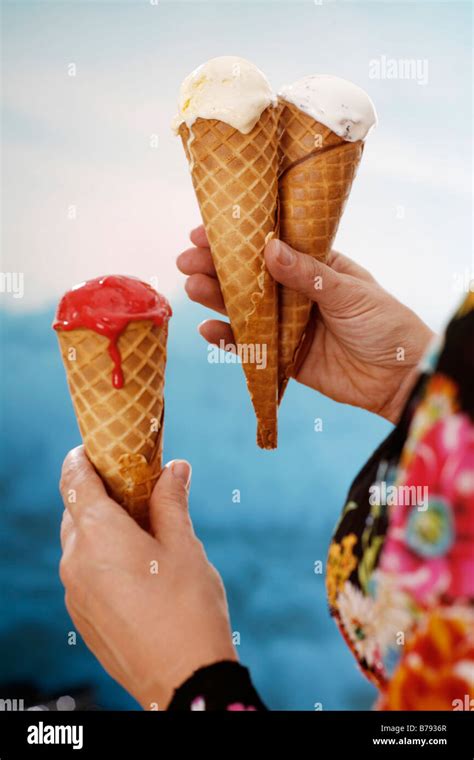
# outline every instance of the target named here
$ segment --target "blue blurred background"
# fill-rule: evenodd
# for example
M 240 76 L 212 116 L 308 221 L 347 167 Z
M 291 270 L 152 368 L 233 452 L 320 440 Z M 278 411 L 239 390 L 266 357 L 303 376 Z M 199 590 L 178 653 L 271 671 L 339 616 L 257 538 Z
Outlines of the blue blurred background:
M 275 87 L 314 71 L 349 77 L 371 93 L 381 121 L 369 141 L 338 238 L 337 246 L 372 270 L 379 280 L 438 330 L 459 298 L 464 274 L 471 271 L 470 190 L 471 130 L 470 3 L 165 2 L 36 2 L 3 3 L 3 190 L 2 271 L 24 273 L 24 298 L 2 292 L 1 373 L 1 422 L 0 685 L 10 681 L 35 681 L 48 692 L 87 683 L 96 685 L 99 705 L 108 708 L 133 708 L 134 703 L 102 670 L 83 644 L 68 646 L 66 633 L 72 629 L 57 572 L 61 507 L 57 485 L 62 458 L 80 440 L 51 323 L 55 300 L 74 282 L 113 271 L 154 278 L 173 303 L 166 388 L 165 458 L 187 457 L 194 466 L 191 509 L 195 525 L 227 587 L 234 631 L 240 632 L 240 659 L 249 666 L 264 700 L 274 709 L 365 709 L 374 701 L 374 691 L 359 673 L 327 612 L 323 576 L 314 574 L 314 562 L 323 560 L 351 479 L 391 426 L 372 415 L 337 404 L 292 383 L 280 414 L 279 449 L 271 454 L 255 447 L 255 424 L 240 366 L 207 363 L 207 349 L 194 328 L 209 313 L 185 300 L 173 258 L 186 244 L 187 230 L 200 221 L 182 148 L 169 129 L 180 81 L 191 69 L 212 56 L 231 53 L 248 57 L 264 69 Z M 369 79 L 369 61 L 384 56 L 428 60 L 429 82 Z M 314 432 L 314 418 L 323 419 L 323 432 Z M 231 500 L 234 489 L 240 489 L 241 503 Z
M 233 631 L 240 632 L 240 656 L 250 668 L 263 698 L 273 708 L 310 710 L 320 701 L 325 709 L 366 709 L 372 702 L 373 690 L 359 673 L 327 612 L 323 575 L 314 573 L 314 562 L 325 561 L 330 536 L 352 477 L 390 426 L 372 415 L 340 406 L 306 389 L 289 386 L 280 417 L 280 445 L 276 453 L 258 451 L 255 445 L 255 424 L 240 365 L 208 364 L 206 347 L 192 327 L 205 316 L 202 308 L 181 303 L 171 320 L 166 395 L 165 458 L 186 457 L 194 464 L 191 511 L 197 532 L 224 579 L 229 598 Z M 69 646 L 66 633 L 74 628 L 64 608 L 62 587 L 56 574 L 60 553 L 58 534 L 62 508 L 56 485 L 64 452 L 80 442 L 54 332 L 50 329 L 52 310 L 4 319 L 2 399 L 7 399 L 4 411 L 2 468 L 3 472 L 0 580 L 4 605 L 0 619 L 0 681 L 38 679 L 49 690 L 92 681 L 100 687 L 99 703 L 107 707 L 126 707 L 133 704 L 103 671 L 83 644 Z M 314 419 L 323 419 L 323 432 L 314 432 Z M 233 503 L 233 489 L 240 489 L 240 503 Z

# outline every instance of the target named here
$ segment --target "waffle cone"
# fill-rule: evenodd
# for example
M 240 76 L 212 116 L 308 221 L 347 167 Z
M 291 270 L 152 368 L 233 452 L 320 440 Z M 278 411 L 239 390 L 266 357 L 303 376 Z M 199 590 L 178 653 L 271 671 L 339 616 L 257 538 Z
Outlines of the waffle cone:
M 160 328 L 149 321 L 136 321 L 129 324 L 118 340 L 118 347 L 121 355 L 124 384 L 120 390 L 113 387 L 112 380 L 113 364 L 108 352 L 109 340 L 89 329 L 59 330 L 58 337 L 69 388 L 86 453 L 104 482 L 110 496 L 120 503 L 141 526 L 149 528 L 148 507 L 150 495 L 161 470 L 164 409 L 163 393 L 166 358 L 167 324 Z
M 257 418 L 257 442 L 261 448 L 276 448 L 277 441 L 278 316 L 277 287 L 265 266 L 264 251 L 266 238 L 274 232 L 276 219 L 278 159 L 277 150 L 277 109 L 269 107 L 263 113 L 252 131 L 246 135 L 221 121 L 197 119 L 190 132 L 186 124 L 181 124 L 179 131 L 191 169 L 193 182 L 236 345 L 243 351 L 243 365 L 250 394 Z M 257 351 L 266 351 L 266 364 L 262 361 L 257 358 Z
M 363 141 L 348 142 L 292 104 L 280 100 L 280 168 L 279 189 L 280 211 L 280 238 L 294 248 L 323 262 L 327 260 L 363 151 Z M 281 286 L 279 296 L 279 401 L 281 399 L 289 379 L 294 373 L 299 351 L 304 339 L 313 304 L 307 297 L 297 292 Z

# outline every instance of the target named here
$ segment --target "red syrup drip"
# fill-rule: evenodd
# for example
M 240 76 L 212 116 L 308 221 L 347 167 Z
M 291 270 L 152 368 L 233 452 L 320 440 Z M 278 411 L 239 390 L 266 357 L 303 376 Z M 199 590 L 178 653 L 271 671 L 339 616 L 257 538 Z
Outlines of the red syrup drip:
M 55 330 L 71 330 L 85 328 L 104 336 L 109 340 L 108 352 L 113 362 L 112 384 L 117 389 L 123 388 L 124 383 L 118 339 L 130 322 L 148 320 L 159 326 L 165 325 L 173 313 L 167 300 L 149 285 L 135 278 L 121 275 L 109 275 L 87 281 L 74 287 L 64 295 L 59 304 L 53 326 Z

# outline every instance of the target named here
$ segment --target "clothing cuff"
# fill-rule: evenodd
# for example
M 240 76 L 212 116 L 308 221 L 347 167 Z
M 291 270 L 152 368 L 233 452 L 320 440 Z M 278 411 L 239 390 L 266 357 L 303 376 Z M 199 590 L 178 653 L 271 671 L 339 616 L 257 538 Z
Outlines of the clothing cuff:
M 210 711 L 214 710 L 235 711 L 258 711 L 267 709 L 261 700 L 252 683 L 250 674 L 247 668 L 234 661 L 222 661 L 199 669 L 192 674 L 188 680 L 175 690 L 173 697 L 168 707 L 169 711 Z

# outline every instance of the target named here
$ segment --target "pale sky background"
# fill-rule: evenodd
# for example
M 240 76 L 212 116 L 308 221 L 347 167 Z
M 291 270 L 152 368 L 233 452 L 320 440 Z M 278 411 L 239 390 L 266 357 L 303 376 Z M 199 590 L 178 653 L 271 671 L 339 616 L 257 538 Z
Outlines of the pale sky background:
M 337 238 L 337 247 L 370 269 L 383 285 L 411 306 L 435 328 L 439 328 L 462 296 L 458 281 L 473 271 L 471 214 L 472 102 L 472 7 L 470 2 L 297 2 L 195 2 L 134 0 L 3 2 L 3 74 L 2 271 L 25 272 L 25 298 L 17 299 L 2 293 L 0 303 L 14 310 L 38 308 L 52 302 L 74 283 L 103 273 L 118 272 L 158 278 L 159 288 L 175 303 L 182 295 L 182 279 L 174 265 L 176 255 L 187 245 L 188 230 L 200 221 L 181 141 L 170 132 L 180 81 L 196 66 L 212 57 L 229 53 L 246 57 L 263 69 L 275 88 L 310 73 L 330 73 L 351 79 L 368 91 L 377 108 L 380 123 L 367 142 L 365 153 Z M 413 80 L 370 80 L 369 61 L 382 58 L 427 60 L 429 82 L 424 86 Z M 77 207 L 77 219 L 68 220 L 68 207 Z M 67 76 L 70 62 L 77 66 L 77 76 Z M 158 149 L 150 147 L 151 136 L 158 135 Z

